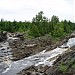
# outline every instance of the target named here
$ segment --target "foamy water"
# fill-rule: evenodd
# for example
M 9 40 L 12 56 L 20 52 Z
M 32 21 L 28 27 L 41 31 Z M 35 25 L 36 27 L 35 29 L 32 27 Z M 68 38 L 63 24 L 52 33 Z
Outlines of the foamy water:
M 5 70 L 1 71 L 1 75 L 16 75 L 16 73 L 17 73 L 24 69 L 33 65 L 37 66 L 40 65 L 45 65 L 52 66 L 53 62 L 55 61 L 58 56 L 66 51 L 68 51 L 68 48 L 61 48 L 57 47 L 56 49 L 46 52 L 45 53 L 46 50 L 43 51 L 35 55 L 31 56 L 28 57 L 22 60 L 17 61 L 13 62 L 10 62 L 9 67 Z M 69 39 L 70 40 L 66 43 L 66 47 L 67 46 L 71 47 L 75 45 L 75 38 L 73 38 Z

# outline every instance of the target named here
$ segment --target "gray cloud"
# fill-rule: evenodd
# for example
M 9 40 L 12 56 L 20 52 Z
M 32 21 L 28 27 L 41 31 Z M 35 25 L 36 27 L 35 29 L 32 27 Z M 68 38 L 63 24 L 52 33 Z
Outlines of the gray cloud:
M 44 11 L 44 15 L 48 17 L 49 18 L 51 18 L 52 15 L 56 15 L 61 19 L 59 20 L 65 19 L 69 20 L 74 21 L 74 0 L 1 0 L 0 3 L 0 18 L 5 18 L 3 19 L 11 20 L 11 21 L 15 19 L 18 21 L 21 20 L 21 21 L 30 20 L 40 11 L 42 11 L 40 10 Z

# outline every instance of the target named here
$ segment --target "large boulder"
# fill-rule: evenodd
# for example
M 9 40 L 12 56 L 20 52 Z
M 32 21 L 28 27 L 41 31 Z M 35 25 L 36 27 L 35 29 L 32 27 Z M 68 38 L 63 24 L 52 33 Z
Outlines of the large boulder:
M 0 31 L 0 42 L 1 42 L 7 39 L 7 32 L 5 31 Z

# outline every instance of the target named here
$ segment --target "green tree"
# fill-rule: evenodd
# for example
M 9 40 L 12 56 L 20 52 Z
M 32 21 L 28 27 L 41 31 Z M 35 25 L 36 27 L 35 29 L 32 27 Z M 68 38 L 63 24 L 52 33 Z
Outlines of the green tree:
M 51 19 L 51 23 L 55 25 L 56 24 L 60 21 L 59 20 L 58 16 L 53 15 Z
M 58 17 L 53 15 L 51 19 L 51 28 L 50 26 L 51 30 L 50 28 L 51 32 L 51 36 L 55 35 L 54 34 L 54 26 L 59 22 L 59 18 Z
M 29 35 L 36 37 L 39 37 L 40 35 L 40 34 L 37 27 L 35 27 L 37 26 L 33 24 L 30 29 Z
M 43 11 L 41 11 L 37 14 L 39 15 L 35 15 L 37 16 L 33 18 L 32 21 L 33 22 L 42 22 L 43 20 L 43 13 L 44 15 Z
M 48 27 L 47 23 L 48 25 L 48 18 L 47 18 L 44 16 L 42 15 L 44 14 L 43 11 L 40 11 L 32 20 L 32 24 L 35 24 L 37 27 L 41 36 L 46 34 L 48 31 L 47 27 L 48 29 Z
M 73 32 L 75 25 L 69 20 L 68 24 L 70 28 L 71 32 L 72 30 Z
M 0 30 L 3 30 L 4 29 L 4 25 L 5 25 L 4 23 L 4 19 L 2 18 L 0 22 Z
M 64 23 L 64 32 L 69 33 L 71 30 L 69 25 L 67 21 L 68 20 L 64 20 L 63 25 Z
M 59 38 L 64 36 L 64 32 L 63 23 L 57 23 L 54 27 L 54 32 L 53 30 L 54 34 L 54 37 L 59 37 Z

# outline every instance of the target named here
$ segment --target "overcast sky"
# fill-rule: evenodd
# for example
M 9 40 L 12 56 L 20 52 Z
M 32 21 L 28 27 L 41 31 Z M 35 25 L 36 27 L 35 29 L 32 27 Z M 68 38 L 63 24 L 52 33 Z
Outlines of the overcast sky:
M 0 18 L 5 18 L 3 19 L 13 21 L 14 19 L 18 21 L 25 21 L 25 20 L 29 21 L 30 20 L 31 21 L 34 16 L 35 18 L 35 16 L 39 11 L 43 11 L 45 16 L 49 18 L 51 18 L 52 15 L 54 15 L 58 16 L 60 20 L 65 20 L 63 19 L 71 20 L 73 23 L 75 21 L 74 18 L 75 20 L 74 13 L 74 2 L 75 0 L 0 0 Z

